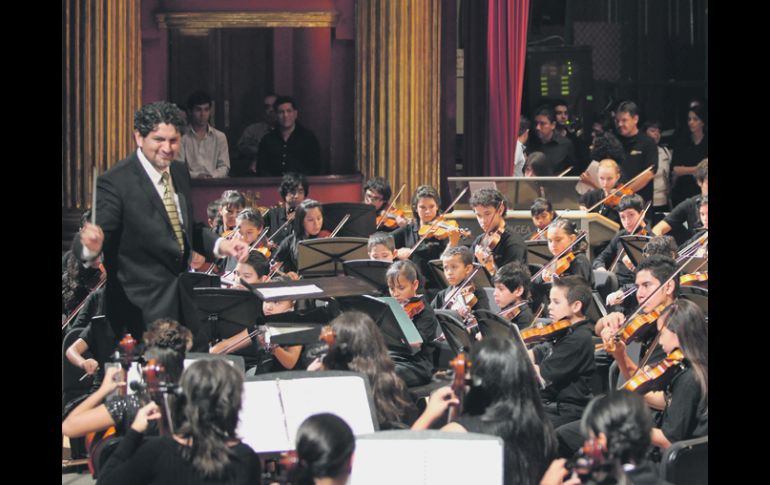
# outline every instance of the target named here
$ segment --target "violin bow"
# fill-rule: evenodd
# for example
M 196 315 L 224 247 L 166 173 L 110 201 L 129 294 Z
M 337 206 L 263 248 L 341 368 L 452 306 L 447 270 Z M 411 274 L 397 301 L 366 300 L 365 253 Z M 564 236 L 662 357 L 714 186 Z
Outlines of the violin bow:
M 403 183 L 399 191 L 396 195 L 392 200 L 390 204 L 387 208 L 385 212 L 385 216 L 388 213 L 394 208 L 396 200 L 397 200 L 407 185 Z M 377 231 L 384 222 L 386 218 L 384 215 L 379 224 L 378 223 L 374 231 Z
M 652 202 L 648 202 L 647 206 L 644 209 L 640 215 L 639 219 L 633 228 L 630 234 L 634 235 L 643 221 L 645 216 L 647 212 L 651 206 Z M 614 272 L 615 268 L 622 257 L 625 251 L 625 247 L 621 246 L 614 261 L 607 271 Z
M 351 215 L 348 212 L 343 218 L 332 232 L 328 237 L 331 238 L 335 237 L 335 236 L 341 229 L 346 222 L 350 219 Z
M 540 317 L 543 312 L 545 308 L 545 307 L 544 303 L 541 303 L 539 308 L 530 324 L 530 326 L 534 325 L 536 320 Z
M 442 219 L 442 216 L 449 212 L 468 190 L 470 187 L 465 187 L 462 191 L 440 216 L 437 215 L 428 230 L 417 242 L 409 251 L 409 258 L 420 244 L 433 232 Z
M 611 197 L 617 194 L 621 191 L 626 188 L 648 171 L 653 168 L 650 166 L 644 170 L 627 182 L 621 186 L 614 190 L 608 195 L 604 198 L 595 204 L 589 209 L 585 212 L 590 212 L 594 210 L 594 209 L 602 204 Z
M 62 330 L 64 330 L 78 314 L 81 311 L 89 297 L 90 296 L 101 288 L 105 284 L 107 279 L 106 272 L 102 272 L 99 280 L 96 286 L 83 299 L 62 324 Z
M 506 308 L 502 309 L 499 313 L 497 313 L 498 316 L 503 317 L 514 310 L 523 306 L 530 303 L 529 300 L 522 300 L 522 301 L 515 304 L 514 304 L 508 308 Z
M 565 254 L 569 251 L 588 234 L 584 231 L 582 231 L 577 238 L 564 249 L 560 254 L 556 256 L 539 270 L 536 274 L 531 277 L 531 281 L 534 281 L 537 277 L 543 273 L 545 269 L 552 265 L 556 262 Z
M 707 244 L 708 238 L 708 229 L 701 237 L 700 237 L 691 243 L 686 246 L 680 251 L 680 255 L 677 261 L 680 261 L 686 258 L 690 257 L 691 253 L 695 253 L 699 248 Z
M 574 168 L 571 166 L 569 167 L 557 176 L 558 177 L 562 177 L 572 170 Z
M 270 228 L 270 226 L 265 226 L 263 229 L 262 233 L 260 235 L 248 248 L 249 252 L 254 251 L 260 242 L 264 239 Z
M 561 214 L 559 214 L 546 226 L 537 233 L 534 239 L 529 239 L 532 240 L 538 240 L 542 234 L 546 232 L 551 226 L 553 224 L 558 220 L 563 217 Z M 569 210 L 568 209 L 563 212 L 569 212 Z

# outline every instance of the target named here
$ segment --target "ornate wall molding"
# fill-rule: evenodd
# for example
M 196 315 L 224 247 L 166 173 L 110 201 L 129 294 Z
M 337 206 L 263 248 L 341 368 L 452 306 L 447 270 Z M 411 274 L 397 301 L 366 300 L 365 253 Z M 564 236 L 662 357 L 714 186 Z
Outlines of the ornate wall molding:
M 336 26 L 339 20 L 339 13 L 335 12 L 318 11 L 316 12 L 170 12 L 157 14 L 156 19 L 160 27 L 166 29 L 180 29 L 192 31 L 197 31 L 218 28 L 232 28 L 319 27 L 332 28 Z

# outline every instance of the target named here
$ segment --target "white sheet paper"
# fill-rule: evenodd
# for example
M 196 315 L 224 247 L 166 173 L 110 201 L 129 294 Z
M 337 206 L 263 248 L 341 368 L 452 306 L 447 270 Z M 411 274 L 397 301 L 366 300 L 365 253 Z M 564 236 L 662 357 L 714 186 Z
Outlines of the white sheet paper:
M 280 287 L 278 288 L 256 288 L 256 291 L 259 292 L 263 299 L 266 299 L 276 297 L 304 295 L 320 293 L 324 291 L 316 285 L 310 283 L 309 285 Z

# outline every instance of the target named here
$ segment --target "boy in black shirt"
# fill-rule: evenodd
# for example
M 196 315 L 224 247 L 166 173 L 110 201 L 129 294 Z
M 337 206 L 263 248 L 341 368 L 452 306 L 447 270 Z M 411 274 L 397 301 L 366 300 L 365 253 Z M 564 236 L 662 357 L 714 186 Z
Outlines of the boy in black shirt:
M 519 234 L 513 232 L 510 227 L 506 226 L 504 217 L 507 209 L 507 203 L 504 196 L 497 190 L 489 188 L 484 188 L 474 193 L 471 198 L 470 203 L 479 224 L 483 232 L 473 243 L 471 249 L 479 263 L 486 267 L 490 274 L 494 275 L 497 269 L 507 263 L 514 261 L 526 262 L 527 250 L 524 240 Z M 493 248 L 488 251 L 489 243 L 493 238 L 497 240 Z M 487 262 L 491 255 L 492 261 Z
M 449 286 L 438 293 L 431 303 L 432 308 L 437 309 L 442 309 L 446 303 L 446 298 L 450 296 L 454 293 L 453 304 L 448 305 L 448 309 L 456 309 L 464 318 L 466 315 L 465 311 L 462 307 L 460 293 L 455 291 L 474 270 L 473 257 L 469 248 L 465 246 L 448 247 L 442 255 L 443 270 Z M 490 309 L 487 295 L 483 288 L 474 288 L 473 295 L 478 299 L 472 310 L 482 309 L 486 310 Z M 468 286 L 473 285 L 470 282 Z
M 572 325 L 552 341 L 539 344 L 529 351 L 538 376 L 546 384 L 541 393 L 546 413 L 555 428 L 581 418 L 583 410 L 592 397 L 591 382 L 595 370 L 594 361 L 594 347 L 592 343 L 592 322 L 585 317 L 584 311 L 591 299 L 591 290 L 582 278 L 575 276 L 568 276 L 561 278 L 555 278 L 550 292 L 549 317 L 555 321 L 567 319 Z
M 678 204 L 667 216 L 651 230 L 656 235 L 663 235 L 671 232 L 679 244 L 691 238 L 695 232 L 701 225 L 699 214 L 700 202 L 703 196 L 708 196 L 708 158 L 698 163 L 695 175 L 696 181 L 701 190 L 701 195 L 691 197 Z
M 502 310 L 511 309 L 521 303 L 524 302 L 517 310 L 512 310 L 510 314 L 506 314 L 502 315 L 506 320 L 510 320 L 521 329 L 528 327 L 534 319 L 532 311 L 526 300 L 529 296 L 530 279 L 531 277 L 530 273 L 526 266 L 520 262 L 514 261 L 503 266 L 498 270 L 494 277 L 493 281 L 495 289 L 494 294 L 494 298 L 496 303 Z

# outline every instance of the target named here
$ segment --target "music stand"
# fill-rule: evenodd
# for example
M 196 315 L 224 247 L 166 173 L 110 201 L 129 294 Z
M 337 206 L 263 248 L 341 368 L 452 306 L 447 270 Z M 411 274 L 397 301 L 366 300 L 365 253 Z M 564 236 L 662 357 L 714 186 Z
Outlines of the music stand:
M 620 237 L 620 242 L 626 253 L 634 266 L 637 266 L 643 258 L 643 251 L 647 244 L 651 240 L 650 236 L 626 235 Z
M 448 433 L 435 430 L 414 431 L 410 430 L 389 430 L 371 434 L 357 435 L 355 455 L 351 476 L 351 483 L 360 484 L 404 483 L 438 485 L 466 483 L 481 483 L 491 485 L 503 485 L 504 442 L 501 437 L 476 433 Z M 450 464 L 466 463 L 470 456 L 474 459 L 473 466 L 446 466 Z
M 368 258 L 368 239 L 352 237 L 337 237 L 333 238 L 325 238 L 300 241 L 298 245 L 298 273 L 305 277 L 323 277 L 334 276 L 343 274 L 342 262 L 350 260 Z
M 442 289 L 448 288 L 449 284 L 443 270 L 443 263 L 441 259 L 430 260 L 428 265 L 435 280 L 440 283 L 439 287 Z M 489 275 L 485 268 L 481 267 L 479 263 L 473 262 L 474 270 L 480 268 L 473 277 L 472 283 L 478 288 L 494 288 L 494 286 L 490 279 Z
M 533 264 L 544 265 L 553 259 L 553 256 L 548 248 L 547 241 L 543 240 L 535 240 L 533 241 L 525 241 L 527 248 L 527 264 Z
M 368 238 L 371 234 L 375 232 L 376 222 L 376 210 L 374 206 L 368 204 L 358 203 L 328 203 L 323 205 L 323 210 L 324 222 L 323 227 L 331 232 L 348 213 L 350 217 L 340 230 L 336 237 L 361 237 Z
M 186 272 L 180 274 L 180 279 L 187 279 L 192 288 L 217 288 L 221 287 L 221 281 L 220 276 L 213 274 L 208 274 L 200 272 Z
M 187 352 L 183 364 L 185 369 L 191 364 L 197 360 L 210 360 L 217 359 L 224 360 L 234 367 L 239 369 L 243 372 L 245 372 L 245 361 L 243 356 L 232 354 L 215 354 L 199 352 Z
M 355 260 L 348 260 L 343 262 L 343 271 L 346 276 L 353 276 L 364 280 L 376 287 L 381 294 L 388 295 L 389 293 L 386 276 L 387 271 L 391 264 L 385 261 L 381 261 L 369 259 L 357 259 Z
M 294 311 L 266 316 L 263 321 L 267 331 L 266 336 L 266 342 L 282 345 L 305 345 L 319 342 L 320 329 L 335 317 L 324 307 L 317 307 L 307 311 Z
M 263 318 L 261 302 L 253 292 L 247 290 L 230 288 L 194 288 L 193 296 L 195 301 L 198 319 L 202 324 L 200 328 L 201 332 L 196 338 L 207 338 L 206 343 L 211 344 L 218 340 L 234 336 Z M 250 346 L 240 351 L 238 355 L 257 356 L 255 346 Z
M 367 295 L 360 295 L 337 298 L 341 311 L 359 311 L 370 316 L 381 330 L 388 350 L 404 353 L 414 354 L 418 352 L 423 341 L 414 324 L 398 302 L 393 297 L 375 297 Z
M 237 432 L 238 436 L 257 453 L 276 452 L 294 449 L 297 429 L 308 416 L 326 412 L 334 413 L 345 420 L 355 434 L 371 433 L 379 430 L 371 387 L 365 374 L 348 371 L 324 371 L 320 372 L 292 371 L 265 374 L 246 378 Z
M 450 310 L 435 310 L 436 316 L 442 331 L 450 348 L 455 355 L 461 352 L 469 352 L 472 344 L 470 336 L 464 325 L 460 316 L 456 311 Z
M 509 203 L 507 207 L 511 210 L 529 210 L 534 200 L 540 197 L 544 197 L 550 200 L 555 210 L 570 209 L 575 209 L 577 196 L 575 187 L 580 177 L 562 177 L 550 176 L 548 177 L 448 177 L 449 188 L 451 197 L 456 197 L 470 182 L 474 182 L 476 188 L 486 185 L 477 183 L 484 182 L 489 185 L 494 185 L 506 198 Z M 470 210 L 469 200 L 472 194 L 466 193 L 456 206 L 456 209 Z
M 501 317 L 495 313 L 487 310 L 479 309 L 474 312 L 476 317 L 483 337 L 498 337 L 504 339 L 514 339 L 519 340 L 523 345 L 519 332 L 518 326 L 507 320 Z
M 689 300 L 698 305 L 705 315 L 708 315 L 708 289 L 695 286 L 680 286 L 680 297 Z

